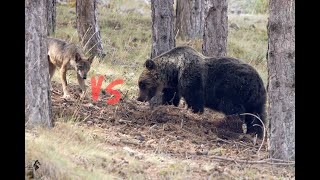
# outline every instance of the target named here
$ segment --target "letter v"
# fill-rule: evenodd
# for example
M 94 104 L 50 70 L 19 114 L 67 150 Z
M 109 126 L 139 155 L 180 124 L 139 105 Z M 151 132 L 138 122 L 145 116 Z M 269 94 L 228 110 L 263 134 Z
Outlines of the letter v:
M 102 76 L 99 76 L 98 84 L 97 85 L 95 77 L 92 77 L 91 80 L 92 96 L 93 101 L 97 101 L 100 93 L 100 88 L 101 90 L 102 83 L 104 79 L 104 76 L 100 75 Z

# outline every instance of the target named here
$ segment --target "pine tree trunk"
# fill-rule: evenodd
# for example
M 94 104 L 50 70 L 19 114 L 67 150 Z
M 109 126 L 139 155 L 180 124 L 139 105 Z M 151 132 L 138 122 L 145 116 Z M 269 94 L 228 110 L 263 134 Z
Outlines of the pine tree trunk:
M 152 18 L 152 47 L 151 58 L 155 57 L 175 47 L 174 25 L 173 6 L 173 0 L 151 0 Z
M 191 20 L 192 30 L 193 32 L 191 38 L 196 39 L 201 39 L 203 38 L 204 22 L 204 0 L 194 0 L 192 4 L 192 13 Z
M 46 39 L 47 35 L 47 20 L 46 15 L 47 11 L 47 7 L 46 1 L 42 1 L 26 0 L 25 3 L 25 116 L 26 126 L 30 127 L 38 125 L 53 127 L 52 119 L 51 98 L 49 87 L 50 82 L 49 77 L 49 73 L 47 53 L 47 43 Z
M 56 0 L 47 0 L 47 14 L 48 12 L 47 17 L 47 32 L 48 32 L 47 34 L 48 36 L 53 34 L 55 32 L 56 20 Z
M 270 135 L 269 140 L 270 156 L 274 158 L 289 160 L 295 160 L 295 0 L 270 0 L 269 5 L 269 9 L 268 36 L 269 40 L 268 45 L 268 87 L 269 107 L 268 114 Z
M 180 37 L 183 39 L 201 39 L 203 34 L 204 18 L 203 20 L 204 12 L 204 0 L 177 0 L 176 9 L 176 24 L 175 33 Z
M 175 34 L 177 34 L 177 36 L 182 38 L 183 39 L 190 39 L 192 35 L 191 20 L 191 2 L 188 0 L 177 0 L 176 3 L 176 19 L 175 30 Z
M 92 55 L 96 55 L 100 58 L 104 58 L 106 54 L 105 53 L 103 49 L 103 45 L 101 39 L 98 23 L 97 18 L 96 0 L 76 0 L 76 4 L 77 24 L 77 30 L 79 35 L 79 39 L 80 41 L 84 47 L 86 53 L 89 52 L 88 54 Z
M 207 56 L 226 56 L 227 52 L 227 47 L 228 25 L 227 7 L 228 8 L 227 0 L 205 0 L 204 24 L 203 44 L 202 49 L 203 54 Z

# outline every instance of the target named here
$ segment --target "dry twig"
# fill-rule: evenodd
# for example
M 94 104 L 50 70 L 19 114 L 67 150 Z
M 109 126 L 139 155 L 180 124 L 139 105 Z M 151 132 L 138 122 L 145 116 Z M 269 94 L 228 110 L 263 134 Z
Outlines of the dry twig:
M 262 124 L 263 128 L 263 137 L 262 142 L 257 152 L 257 155 L 261 149 L 264 142 L 266 133 L 266 129 L 264 124 L 262 120 L 257 116 L 253 114 L 249 113 L 243 113 L 239 115 L 249 115 L 253 116 L 259 120 Z
M 234 158 L 221 157 L 221 156 L 212 155 L 209 157 L 213 157 L 215 159 L 227 161 L 230 161 L 239 163 L 256 164 L 261 164 L 278 165 L 294 165 L 295 163 L 295 161 L 276 160 L 271 158 L 266 159 L 262 160 L 240 160 L 240 159 L 238 160 Z M 272 162 L 274 161 L 281 161 L 279 162 Z

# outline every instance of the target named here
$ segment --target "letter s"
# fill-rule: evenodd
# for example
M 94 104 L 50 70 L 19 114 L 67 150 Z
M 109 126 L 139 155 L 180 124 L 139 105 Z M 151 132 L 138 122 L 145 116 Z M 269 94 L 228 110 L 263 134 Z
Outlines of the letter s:
M 121 96 L 120 92 L 116 91 L 118 90 L 113 90 L 112 88 L 117 85 L 120 84 L 124 83 L 124 80 L 120 79 L 116 79 L 118 80 L 115 80 L 109 84 L 106 88 L 106 91 L 110 94 L 116 95 L 115 96 L 115 98 L 107 100 L 107 103 L 110 104 L 114 104 L 118 102 L 120 100 Z

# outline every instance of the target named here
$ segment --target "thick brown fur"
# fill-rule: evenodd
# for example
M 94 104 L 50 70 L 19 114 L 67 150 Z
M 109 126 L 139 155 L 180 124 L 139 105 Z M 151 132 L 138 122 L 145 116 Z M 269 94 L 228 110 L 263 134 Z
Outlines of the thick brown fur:
M 89 72 L 91 64 L 94 58 L 94 56 L 87 58 L 84 56 L 83 52 L 80 47 L 73 43 L 68 43 L 60 39 L 54 38 L 47 38 L 48 42 L 48 57 L 49 65 L 50 81 L 57 67 L 59 67 L 63 90 L 64 95 L 63 96 L 65 99 L 70 97 L 69 93 L 67 89 L 66 72 L 69 70 L 74 70 L 77 72 L 77 76 L 78 82 L 82 91 L 81 97 L 85 96 L 86 88 L 85 81 L 84 81 L 87 77 L 87 73 Z
M 147 60 L 145 64 L 145 69 L 140 76 L 139 81 L 139 85 L 140 93 L 138 99 L 140 101 L 149 101 L 153 98 L 162 94 L 162 104 L 172 104 L 178 107 L 181 97 L 184 98 L 188 106 L 194 113 L 203 112 L 206 107 L 222 112 L 227 115 L 246 113 L 250 113 L 258 115 L 264 122 L 266 114 L 265 110 L 266 96 L 266 91 L 262 80 L 256 70 L 251 66 L 238 59 L 225 57 L 215 58 L 217 57 L 205 57 L 190 47 L 186 46 L 181 46 L 175 48 L 152 59 Z M 247 124 L 248 132 L 256 132 L 261 137 L 262 134 L 261 127 L 253 126 L 255 124 L 261 125 L 260 121 L 250 116 L 239 116 Z

